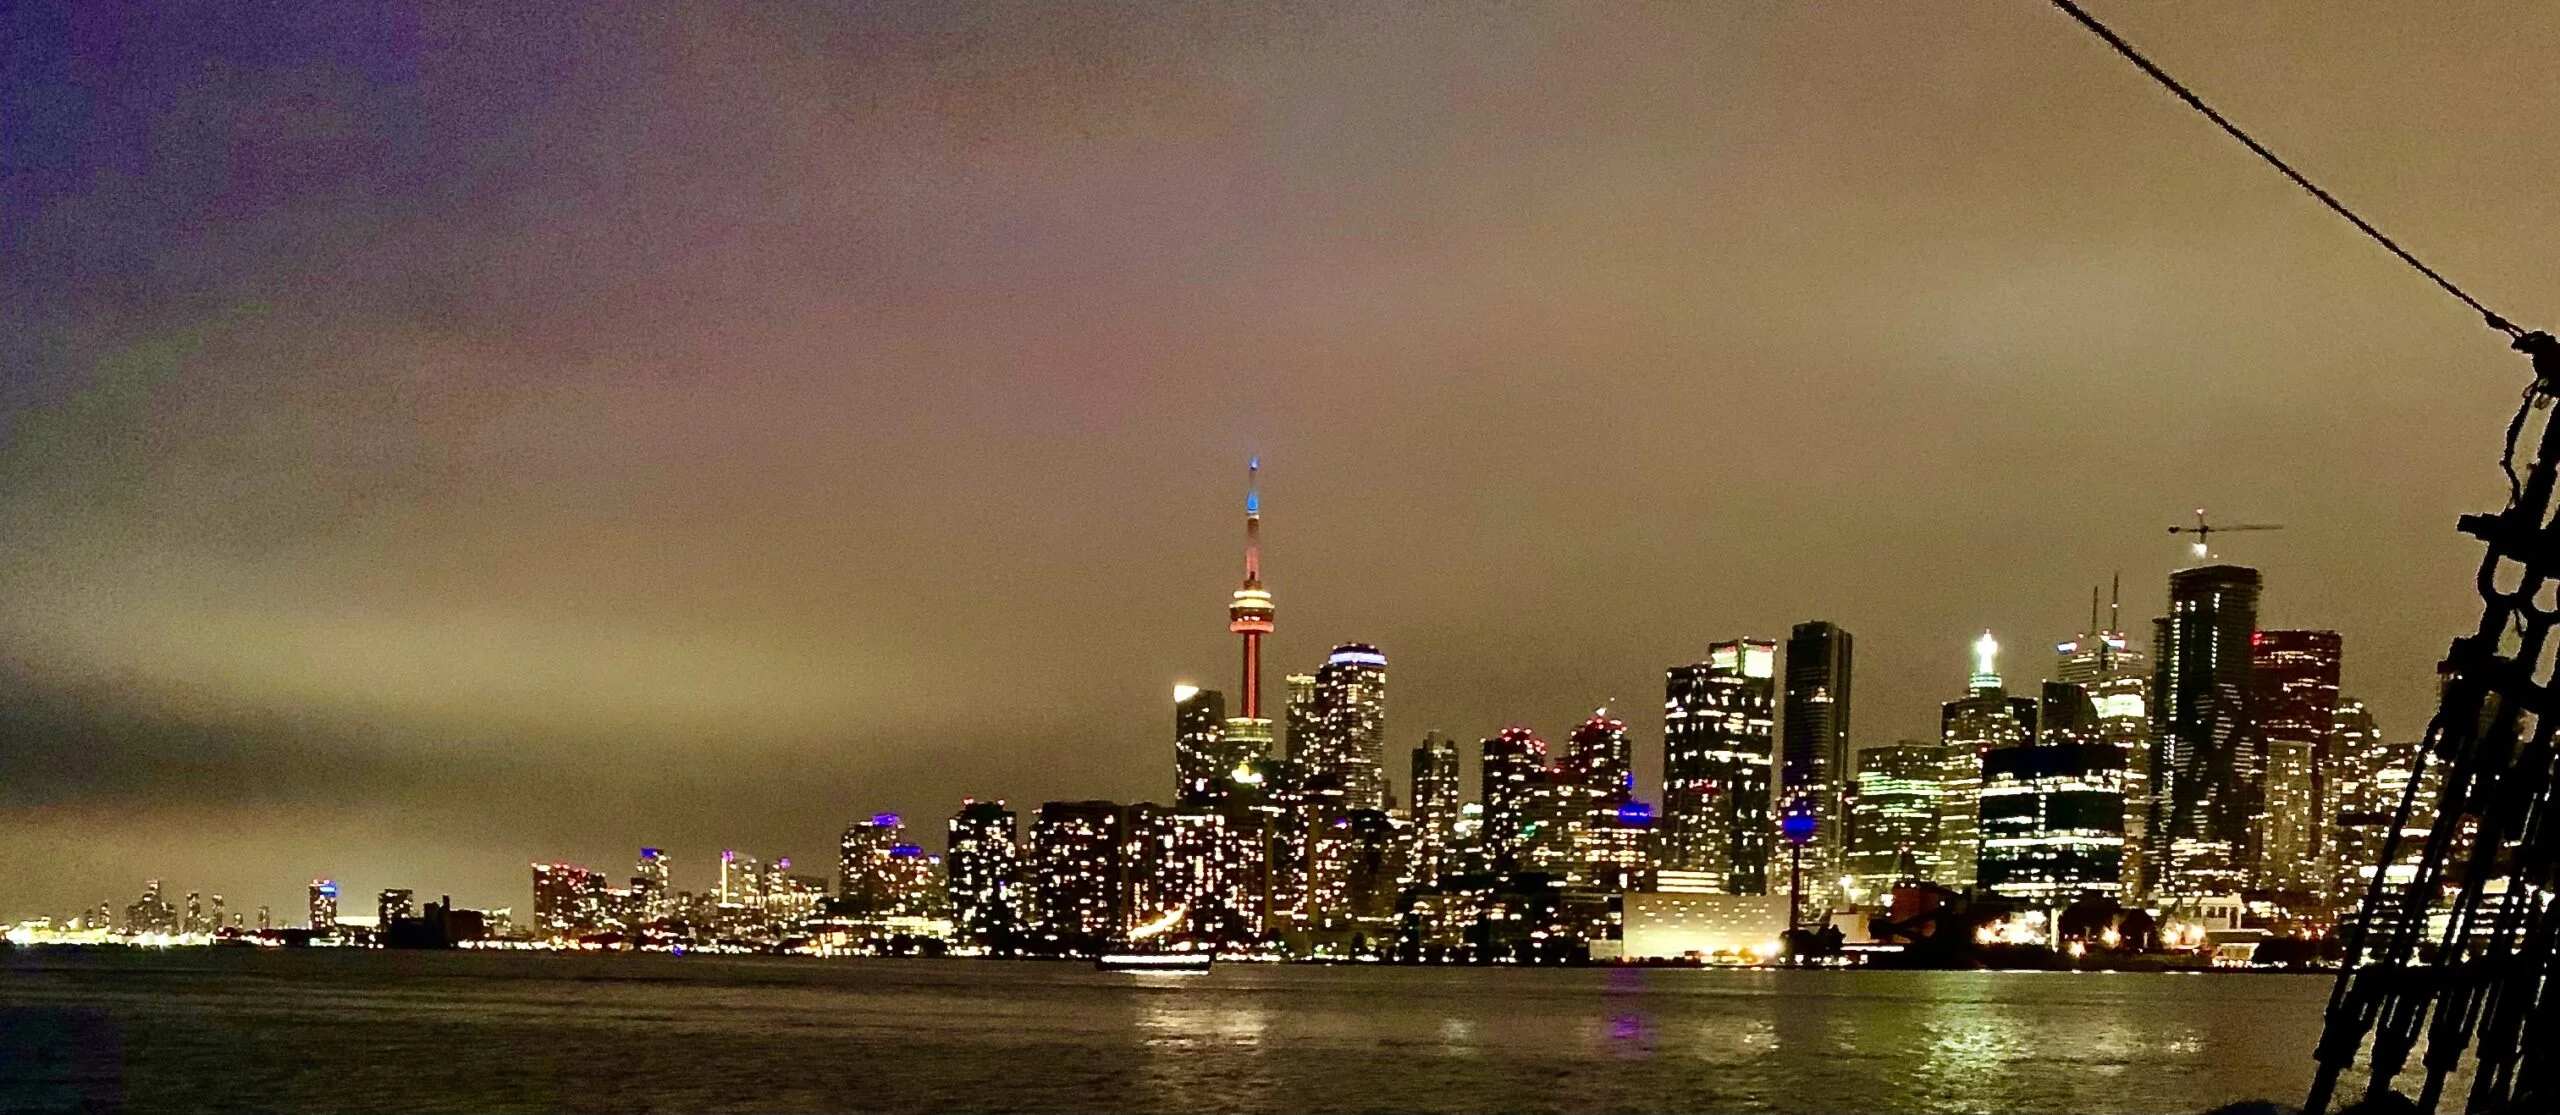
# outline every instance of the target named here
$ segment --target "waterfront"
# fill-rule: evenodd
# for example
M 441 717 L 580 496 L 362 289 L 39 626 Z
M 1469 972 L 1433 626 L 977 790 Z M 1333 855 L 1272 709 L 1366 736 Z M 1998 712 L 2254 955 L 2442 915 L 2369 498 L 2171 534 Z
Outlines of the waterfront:
M 0 986 L 0 1108 L 65 1111 L 83 1097 L 121 1096 L 131 1109 L 315 1110 L 1400 1109 L 2051 1111 L 2197 1111 L 2240 1098 L 2298 1099 L 2329 981 L 2319 976 L 1227 965 L 1200 977 L 1106 974 L 1075 963 L 313 950 L 46 950 L 10 954 Z

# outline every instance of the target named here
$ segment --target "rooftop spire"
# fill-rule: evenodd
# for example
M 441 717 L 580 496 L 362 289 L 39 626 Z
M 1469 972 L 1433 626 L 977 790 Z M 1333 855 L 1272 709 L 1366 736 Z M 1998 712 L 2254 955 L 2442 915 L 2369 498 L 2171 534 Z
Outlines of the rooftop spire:
M 2001 687 L 2002 682 L 1996 668 L 1996 657 L 2000 646 L 1990 631 L 1986 629 L 1972 645 L 1975 666 L 1971 681 L 1971 688 L 1975 690 L 1996 689 Z

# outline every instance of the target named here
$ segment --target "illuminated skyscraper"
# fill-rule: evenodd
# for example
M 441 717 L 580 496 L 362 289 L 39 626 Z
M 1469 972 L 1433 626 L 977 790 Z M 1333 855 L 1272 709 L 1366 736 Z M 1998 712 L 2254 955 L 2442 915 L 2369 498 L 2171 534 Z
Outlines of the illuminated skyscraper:
M 1888 746 L 1871 747 L 1859 752 L 1847 868 L 1853 899 L 1862 904 L 1876 904 L 1888 899 L 1895 884 L 1937 880 L 1940 845 L 1941 799 L 1945 773 L 1944 746 L 1907 740 Z
M 1973 887 L 1977 881 L 1984 760 L 1993 750 L 2025 744 L 2034 737 L 2038 709 L 2036 699 L 2008 697 L 1997 669 L 1998 643 L 1987 630 L 1974 644 L 1974 668 L 1965 698 L 1942 704 L 1941 737 L 1943 766 L 1937 883 L 1957 890 Z
M 845 912 L 858 916 L 887 916 L 897 907 L 904 866 L 896 862 L 898 847 L 907 844 L 900 815 L 893 813 L 880 813 L 850 824 L 840 839 L 839 892 Z
M 1547 743 L 1529 728 L 1513 726 L 1480 741 L 1480 777 L 1484 807 L 1484 840 L 1487 856 L 1496 872 L 1534 870 L 1532 848 L 1540 843 L 1541 828 L 1551 817 L 1550 799 L 1552 784 Z
M 1383 764 L 1387 659 L 1374 645 L 1347 642 L 1336 647 L 1302 692 L 1298 674 L 1290 679 L 1290 758 L 1302 764 L 1311 775 L 1338 775 L 1348 809 L 1384 809 L 1387 793 Z
M 1261 916 L 1274 925 L 1285 925 L 1306 914 L 1306 874 L 1314 808 L 1307 792 L 1307 779 L 1301 767 L 1293 761 L 1266 754 L 1243 765 L 1228 812 L 1250 813 L 1251 823 L 1239 825 L 1238 831 L 1249 831 L 1264 843 L 1266 869 L 1256 876 L 1262 891 Z
M 1124 928 L 1123 859 L 1126 830 L 1126 810 L 1116 802 L 1095 801 L 1044 802 L 1033 826 L 1033 874 L 1036 881 L 1037 932 L 1052 948 L 1079 953 L 1096 952 Z
M 1443 875 L 1453 870 L 1451 854 L 1463 805 L 1458 741 L 1436 731 L 1427 733 L 1422 744 L 1412 750 L 1412 792 L 1413 848 L 1409 865 L 1413 886 L 1436 886 Z
M 982 947 L 1009 946 L 1024 928 L 1025 907 L 1018 818 L 1001 800 L 983 803 L 970 798 L 948 821 L 945 859 L 948 896 L 956 928 L 965 942 Z
M 2156 621 L 2152 782 L 2153 804 L 2145 859 L 2152 898 L 2172 903 L 2204 897 L 2240 895 L 2249 881 L 2246 858 L 2260 805 L 2261 773 L 2252 736 L 2250 704 L 2255 687 L 2252 645 L 2262 578 L 2256 570 L 2232 565 L 2211 565 L 2173 572 L 2169 585 L 2170 614 Z
M 313 880 L 309 887 L 308 906 L 308 924 L 312 931 L 318 936 L 329 936 L 335 934 L 337 927 L 337 908 L 338 888 L 333 879 L 322 878 Z
M 1364 930 L 1372 940 L 1395 922 L 1398 883 L 1406 868 L 1397 822 L 1381 810 L 1347 809 L 1322 817 L 1311 840 L 1309 887 L 1314 927 L 1329 930 Z
M 2153 754 L 2150 711 L 2153 676 L 2149 656 L 2131 645 L 2119 622 L 2120 608 L 2111 598 L 2102 625 L 2096 591 L 2092 592 L 2090 629 L 2058 646 L 2057 681 L 2084 686 L 2098 716 L 2097 741 L 2122 751 L 2125 803 L 2122 889 L 2128 898 L 2143 898 L 2144 858 L 2148 844 L 2146 833 L 2153 802 L 2149 772 Z
M 1243 945 L 1262 936 L 1265 896 L 1269 891 L 1268 821 L 1249 809 L 1180 808 L 1168 810 L 1131 806 L 1129 825 L 1131 847 L 1144 847 L 1145 861 L 1132 854 L 1127 872 L 1131 899 L 1126 917 L 1132 928 L 1171 919 L 1168 940 L 1209 948 Z
M 1813 838 L 1805 848 L 1803 866 L 1806 900 L 1815 907 L 1829 901 L 1844 868 L 1847 791 L 1852 774 L 1853 752 L 1851 738 L 1852 638 L 1848 632 L 1825 620 L 1796 624 L 1786 644 L 1784 703 L 1779 725 L 1781 736 L 1778 800 L 1782 807 L 1802 800 L 1817 822 Z
M 2274 630 L 2257 632 L 2252 641 L 2255 736 L 2263 766 L 2261 805 L 2252 860 L 2256 865 L 2253 890 L 2264 892 L 2268 903 L 2290 915 L 2317 917 L 2326 906 L 2333 870 L 2327 866 L 2332 851 L 2326 838 L 2336 812 L 2328 801 L 2342 652 L 2342 637 L 2334 631 Z
M 722 850 L 716 893 L 717 919 L 731 927 L 749 928 L 763 926 L 768 885 L 766 874 L 757 858 L 731 850 Z
M 532 864 L 534 927 L 549 937 L 574 937 L 597 932 L 606 922 L 604 900 L 607 888 L 602 874 L 566 863 Z M 332 903 L 334 907 L 334 888 L 332 884 Z
M 1712 645 L 1708 661 L 1666 671 L 1664 793 L 1657 863 L 1672 870 L 1706 873 L 1726 894 L 1768 894 L 1768 868 L 1774 830 L 1772 793 L 1775 645 L 1772 641 L 1746 639 Z
M 1230 631 L 1240 636 L 1242 649 L 1241 718 L 1263 719 L 1261 699 L 1261 646 L 1263 637 L 1274 631 L 1274 600 L 1262 584 L 1260 574 L 1260 523 L 1258 487 L 1258 457 L 1249 461 L 1244 581 L 1230 599 Z
M 639 850 L 639 856 L 631 882 L 631 891 L 635 908 L 633 912 L 640 921 L 652 923 L 668 919 L 674 912 L 674 893 L 671 887 L 669 859 L 659 848 L 645 847 Z
M 1185 685 L 1174 686 L 1175 713 L 1176 801 L 1185 804 L 1210 804 L 1223 800 L 1238 765 L 1253 756 L 1241 754 L 1228 744 L 1225 733 L 1226 711 L 1222 692 Z
M 180 925 L 180 932 L 184 934 L 196 934 L 208 931 L 203 926 L 204 912 L 201 894 L 195 891 L 189 891 L 186 896 L 183 916 Z
M 1314 767 L 1311 760 L 1323 747 L 1321 739 L 1322 718 L 1317 689 L 1317 677 L 1311 673 L 1284 674 L 1284 703 L 1281 724 L 1282 753 L 1291 760 Z
M 2423 742 L 2387 742 L 2363 702 L 2349 698 L 2339 701 L 2332 738 L 2335 820 L 2330 838 L 2334 845 L 2331 903 L 2342 930 L 2356 916 L 2377 875 L 2381 876 L 2388 894 L 2405 888 L 2413 879 L 2430 837 L 2441 786 L 2442 762 L 2422 761 Z M 2405 800 L 2412 806 L 2406 826 L 2396 826 L 2397 812 Z M 2382 859 L 2396 830 L 2399 843 L 2387 866 Z M 2414 798 L 2410 797 L 2412 777 L 2418 781 Z
M 1976 871 L 1981 886 L 2002 895 L 2060 907 L 2086 895 L 2121 898 L 2124 802 L 2121 751 L 2101 740 L 2100 718 L 2083 685 L 2046 682 L 2032 740 L 1991 750 L 1985 757 L 1979 801 L 1980 847 Z
M 1569 736 L 1560 789 L 1569 794 L 1574 855 L 1571 871 L 1574 880 L 1612 890 L 1628 889 L 1645 870 L 1651 811 L 1635 799 L 1632 746 L 1625 723 L 1598 710 Z

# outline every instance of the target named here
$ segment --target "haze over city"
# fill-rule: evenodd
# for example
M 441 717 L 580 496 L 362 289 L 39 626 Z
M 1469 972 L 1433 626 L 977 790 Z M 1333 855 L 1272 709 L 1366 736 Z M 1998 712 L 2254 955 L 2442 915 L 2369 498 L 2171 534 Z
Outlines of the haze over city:
M 531 858 L 621 863 L 646 842 L 699 866 L 725 846 L 823 859 L 846 822 L 884 809 L 937 819 L 962 797 L 1142 799 L 1169 791 L 1169 687 L 1230 684 L 1244 457 L 1265 460 L 1266 578 L 1280 603 L 1271 677 L 1360 639 L 1391 657 L 1390 755 L 1436 728 L 1469 740 L 1517 722 L 1558 737 L 1600 703 L 1628 714 L 1643 783 L 1658 777 L 1662 668 L 1817 617 L 1859 637 L 1859 745 L 1932 737 L 1986 627 L 2026 682 L 2085 621 L 2089 586 L 2123 572 L 2128 629 L 2146 631 L 2193 507 L 2286 528 L 2216 543 L 2266 575 L 2263 623 L 2344 633 L 2346 683 L 2397 740 L 2422 726 L 2446 638 L 2470 625 L 2475 547 L 2449 528 L 2502 493 L 2484 418 L 2513 406 L 2516 370 L 2476 326 L 2037 5 L 1630 11 L 875 5 L 836 10 L 360 15 L 11 11 L 1 309 L 0 708 L 0 915 L 64 911 L 128 896 L 146 875 L 291 910 L 314 875 L 508 905 Z M 2365 6 L 2122 11 L 2120 25 L 2354 202 L 2502 305 L 2550 307 L 2560 20 Z

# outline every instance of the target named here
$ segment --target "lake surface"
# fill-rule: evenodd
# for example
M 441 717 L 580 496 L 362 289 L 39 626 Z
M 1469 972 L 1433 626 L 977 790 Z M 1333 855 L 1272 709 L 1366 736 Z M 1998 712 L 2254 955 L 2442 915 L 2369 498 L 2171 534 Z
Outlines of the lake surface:
M 1627 969 L 1503 969 L 1223 965 L 1207 976 L 1108 974 L 1059 962 L 201 949 L 163 952 L 27 950 L 0 959 L 0 1111 L 70 1110 L 102 1099 L 135 1110 L 1239 1110 L 1367 1109 L 1881 1111 L 2197 1111 L 2247 1097 L 2299 1103 L 2329 982 L 2324 976 Z

